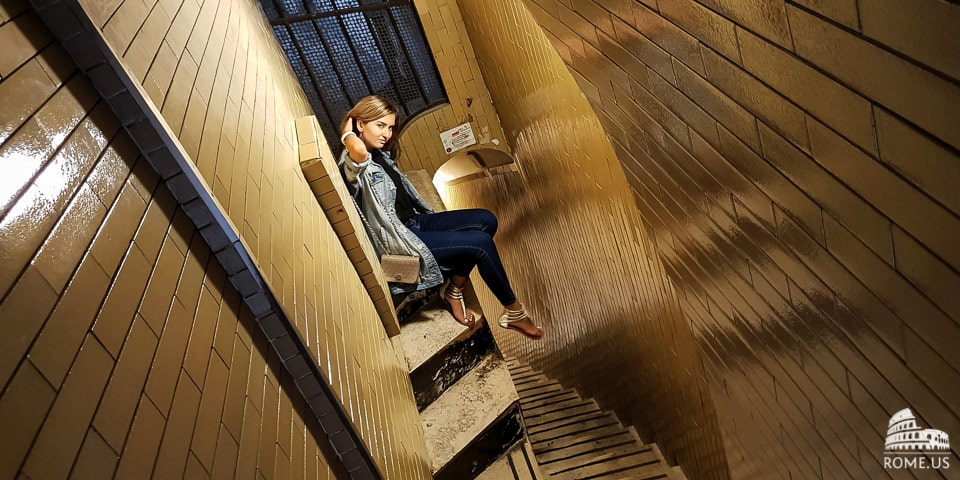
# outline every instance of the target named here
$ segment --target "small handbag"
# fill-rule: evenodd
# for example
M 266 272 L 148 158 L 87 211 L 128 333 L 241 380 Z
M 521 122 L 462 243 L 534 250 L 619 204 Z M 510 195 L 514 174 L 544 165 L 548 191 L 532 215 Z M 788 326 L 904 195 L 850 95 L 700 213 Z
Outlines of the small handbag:
M 419 282 L 420 262 L 420 256 L 389 254 L 382 254 L 380 258 L 381 267 L 385 277 L 389 282 L 408 284 L 416 284 Z M 362 220 L 368 231 L 372 230 L 359 206 L 354 198 L 355 206 Z M 380 244 L 381 250 L 385 247 Z
M 420 257 L 416 256 L 396 255 L 383 254 L 380 259 L 382 269 L 385 276 L 389 282 L 409 284 L 415 284 L 419 282 L 420 262 Z

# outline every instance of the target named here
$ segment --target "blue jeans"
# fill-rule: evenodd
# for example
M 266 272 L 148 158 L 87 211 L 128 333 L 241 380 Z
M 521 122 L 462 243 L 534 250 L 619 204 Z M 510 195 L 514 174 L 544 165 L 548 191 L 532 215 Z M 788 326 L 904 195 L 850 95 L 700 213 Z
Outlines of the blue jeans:
M 442 270 L 458 276 L 467 277 L 475 266 L 481 277 L 500 302 L 505 306 L 516 302 L 516 297 L 511 287 L 493 239 L 498 227 L 497 219 L 490 211 L 483 209 L 466 209 L 428 214 L 415 214 L 406 221 L 406 226 L 419 238 L 424 242 L 436 259 Z

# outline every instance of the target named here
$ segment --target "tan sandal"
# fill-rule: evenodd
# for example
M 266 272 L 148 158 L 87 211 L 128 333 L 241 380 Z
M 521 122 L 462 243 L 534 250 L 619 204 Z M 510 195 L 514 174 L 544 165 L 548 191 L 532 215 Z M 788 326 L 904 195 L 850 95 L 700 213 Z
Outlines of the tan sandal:
M 475 324 L 476 316 L 472 311 L 468 310 L 464 301 L 463 291 L 463 287 L 458 287 L 451 282 L 444 288 L 443 295 L 444 299 L 451 305 L 451 312 L 455 320 L 462 325 L 467 327 L 471 327 Z M 455 301 L 459 303 L 462 312 L 464 312 L 464 319 L 458 319 L 452 308 Z
M 528 338 L 535 340 L 537 340 L 543 337 L 543 331 L 539 326 L 533 325 L 538 329 L 538 334 L 532 334 L 514 324 L 514 323 L 530 318 L 522 304 L 520 310 L 505 310 L 504 314 L 500 317 L 498 322 L 501 328 L 516 330 Z

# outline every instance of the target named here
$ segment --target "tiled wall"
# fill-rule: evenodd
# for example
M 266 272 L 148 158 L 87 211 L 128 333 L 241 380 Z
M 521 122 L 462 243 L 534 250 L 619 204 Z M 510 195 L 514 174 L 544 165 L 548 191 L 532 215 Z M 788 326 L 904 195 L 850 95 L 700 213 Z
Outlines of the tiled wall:
M 426 170 L 431 176 L 452 156 L 445 152 L 439 133 L 469 122 L 477 139 L 477 145 L 468 148 L 487 148 L 510 153 L 497 114 L 479 67 L 471 41 L 467 34 L 455 0 L 415 0 L 414 4 L 420 17 L 421 22 L 450 103 L 420 117 L 405 127 L 399 140 L 401 155 L 397 163 L 405 170 Z
M 152 474 L 170 478 L 288 477 L 292 473 L 310 478 L 331 478 L 331 448 L 313 438 L 319 426 L 276 358 L 266 355 L 266 341 L 198 233 L 123 132 L 114 116 L 25 5 L 5 1 L 0 9 L 0 36 L 14 48 L 4 50 L 0 150 L 5 166 L 0 234 L 2 278 L 0 357 L 0 477 L 59 478 L 146 478 Z
M 717 423 L 696 351 L 695 339 L 639 215 L 624 174 L 600 122 L 565 65 L 523 4 L 510 0 L 460 0 L 459 6 L 516 158 L 516 170 L 447 186 L 445 200 L 450 208 L 481 206 L 493 210 L 501 221 L 496 240 L 518 296 L 545 331 L 544 339 L 534 342 L 494 326 L 497 341 L 505 351 L 520 356 L 608 408 L 613 408 L 624 421 L 642 428 L 644 438 L 658 441 L 674 461 L 681 461 L 691 478 L 725 478 L 726 470 Z M 478 288 L 489 322 L 494 322 L 503 309 L 485 288 Z
M 336 162 L 329 153 L 329 147 L 315 116 L 311 115 L 297 119 L 298 156 L 304 177 L 321 207 L 375 306 L 384 328 L 389 336 L 399 335 L 400 329 L 388 284 L 381 269 L 373 267 L 380 264 L 373 246 L 364 232 L 363 221 L 350 195 Z
M 606 127 L 634 195 L 645 227 L 679 296 L 716 413 L 732 478 L 886 478 L 912 474 L 882 469 L 884 431 L 891 413 L 910 406 L 924 425 L 956 435 L 960 432 L 960 356 L 960 304 L 956 303 L 960 263 L 955 239 L 960 233 L 960 205 L 955 193 L 960 175 L 960 94 L 956 29 L 960 22 L 960 6 L 936 1 L 865 0 L 840 2 L 757 0 L 726 2 L 711 0 L 639 1 L 525 0 Z M 711 440 L 704 431 L 675 431 L 671 425 L 652 422 L 640 427 L 675 453 L 674 434 L 689 445 Z M 592 312 L 563 311 L 551 314 L 568 322 L 560 333 L 582 342 L 583 322 L 600 322 Z M 518 164 L 526 139 L 491 83 L 508 137 L 518 136 Z M 628 348 L 640 360 L 651 343 L 676 342 L 679 338 L 659 333 Z M 687 415 L 683 405 L 663 404 L 655 414 L 633 413 L 630 418 Z M 528 45 L 505 42 L 489 54 L 500 65 L 515 57 L 508 50 Z M 539 285 L 553 270 L 524 272 L 524 285 Z M 532 215 L 555 216 L 544 190 Z M 605 368 L 662 368 L 658 361 L 609 364 Z M 582 362 L 599 353 L 572 347 L 565 354 Z M 543 347 L 526 346 L 521 349 L 536 358 L 553 348 L 549 339 Z M 554 94 L 529 98 L 529 103 L 557 104 Z M 648 297 L 657 287 L 640 280 L 640 298 Z M 613 382 L 601 397 L 620 395 L 623 386 Z M 639 315 L 626 309 L 605 315 L 633 319 Z M 486 74 L 488 56 L 475 44 Z M 500 185 L 497 198 L 518 193 Z M 697 467 L 695 478 L 717 478 Z M 940 478 L 936 472 L 915 472 L 922 478 Z M 598 293 L 601 298 L 621 294 L 616 289 Z
M 13 168 L 4 167 L 0 216 L 0 318 L 8 332 L 0 337 L 0 363 L 3 469 L 13 475 L 22 467 L 31 478 L 85 468 L 114 468 L 121 479 L 143 476 L 155 467 L 209 474 L 219 471 L 252 478 L 255 467 L 264 478 L 303 472 L 311 478 L 328 478 L 325 447 L 316 447 L 315 422 L 262 337 L 192 225 L 119 128 L 117 120 L 22 1 L 2 0 L 0 37 L 5 47 L 0 55 L 0 154 Z M 426 451 L 404 361 L 385 334 L 373 304 L 302 175 L 296 152 L 294 119 L 306 113 L 306 103 L 256 5 L 247 1 L 81 2 L 162 112 L 244 241 L 285 312 L 296 325 L 384 474 L 397 478 L 428 478 Z

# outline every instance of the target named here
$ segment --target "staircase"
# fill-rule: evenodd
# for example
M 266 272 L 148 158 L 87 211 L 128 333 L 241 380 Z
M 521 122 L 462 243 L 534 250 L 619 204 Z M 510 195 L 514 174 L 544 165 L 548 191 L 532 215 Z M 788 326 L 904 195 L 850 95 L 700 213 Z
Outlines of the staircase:
M 668 465 L 656 444 L 644 444 L 633 427 L 624 427 L 614 413 L 601 410 L 593 399 L 582 399 L 576 390 L 565 388 L 557 382 L 513 358 L 507 358 L 507 364 L 518 393 L 523 418 L 532 451 L 543 475 L 535 478 L 556 480 L 617 479 L 652 480 L 656 479 L 679 480 L 686 478 L 680 468 Z M 527 478 L 520 476 L 489 477 L 491 478 Z
M 496 346 L 488 326 L 481 317 L 471 329 L 460 325 L 445 308 L 445 302 L 435 292 L 413 300 L 399 303 L 400 337 L 423 427 L 434 478 L 438 480 L 465 480 L 474 478 L 511 450 L 524 437 L 517 392 L 513 385 L 508 368 Z M 473 291 L 467 287 L 464 292 L 469 308 L 476 312 L 480 311 Z
M 375 264 L 376 255 L 369 243 L 358 241 L 363 228 L 331 156 L 319 154 L 327 149 L 314 116 L 297 120 L 297 133 L 302 171 L 347 252 L 376 307 L 386 332 L 398 342 L 405 358 L 425 436 L 434 480 L 570 479 L 617 478 L 684 479 L 679 470 L 669 468 L 655 445 L 644 445 L 631 427 L 625 430 L 613 414 L 601 412 L 593 400 L 583 401 L 578 395 L 513 360 L 509 366 L 499 352 L 470 284 L 463 293 L 469 308 L 481 315 L 473 327 L 465 327 L 456 322 L 436 288 L 389 300 L 386 280 Z M 406 175 L 437 212 L 445 209 L 426 171 L 411 171 Z M 522 408 L 529 441 L 524 441 L 524 418 L 520 417 Z

